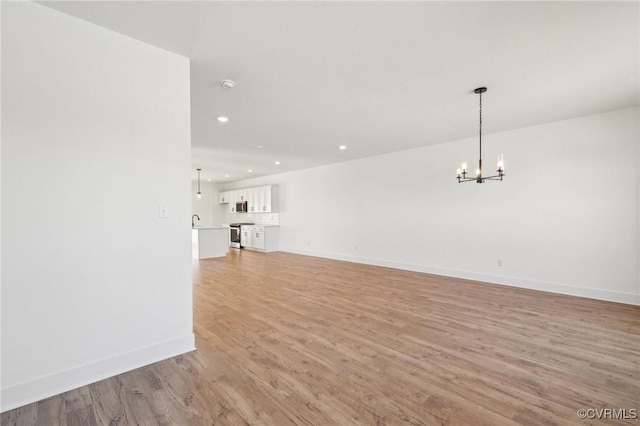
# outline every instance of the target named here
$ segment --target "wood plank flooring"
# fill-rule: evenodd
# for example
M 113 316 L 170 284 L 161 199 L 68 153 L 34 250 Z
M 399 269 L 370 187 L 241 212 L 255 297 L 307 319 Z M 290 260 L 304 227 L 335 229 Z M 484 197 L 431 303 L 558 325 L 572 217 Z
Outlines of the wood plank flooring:
M 506 425 L 639 424 L 638 419 L 580 420 L 577 409 L 613 409 L 640 410 L 640 307 L 612 303 L 284 253 L 263 253 L 233 250 L 226 258 L 194 262 L 194 323 L 198 351 L 132 371 L 2 414 L 2 425 L 363 425 Z

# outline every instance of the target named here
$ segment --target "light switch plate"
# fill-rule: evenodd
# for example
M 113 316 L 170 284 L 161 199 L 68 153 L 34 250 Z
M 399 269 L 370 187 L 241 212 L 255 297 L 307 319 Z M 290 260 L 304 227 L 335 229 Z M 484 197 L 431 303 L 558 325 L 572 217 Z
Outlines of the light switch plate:
M 169 213 L 167 207 L 163 205 L 160 205 L 158 209 L 158 214 L 159 218 L 167 218 L 169 217 Z

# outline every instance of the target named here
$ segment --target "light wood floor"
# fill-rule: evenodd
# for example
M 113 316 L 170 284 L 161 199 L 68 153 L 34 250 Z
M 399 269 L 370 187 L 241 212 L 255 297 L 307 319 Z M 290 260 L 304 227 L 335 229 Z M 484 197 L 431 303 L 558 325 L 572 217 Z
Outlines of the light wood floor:
M 282 253 L 260 253 L 234 250 L 227 258 L 200 261 L 194 264 L 194 319 L 198 350 L 2 414 L 2 425 L 292 425 L 397 425 L 599 424 L 594 420 L 583 421 L 575 414 L 579 408 L 640 409 L 640 307 L 551 294 L 390 269 Z M 616 422 L 639 425 L 638 419 Z

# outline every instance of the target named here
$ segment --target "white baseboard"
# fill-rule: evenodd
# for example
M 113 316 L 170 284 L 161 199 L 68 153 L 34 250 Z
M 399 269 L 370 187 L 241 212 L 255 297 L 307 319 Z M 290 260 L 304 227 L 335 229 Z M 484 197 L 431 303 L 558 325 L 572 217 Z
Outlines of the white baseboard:
M 140 367 L 195 350 L 195 337 L 193 333 L 175 339 L 140 348 L 66 370 L 15 385 L 2 388 L 1 413 L 34 402 L 129 371 Z
M 292 253 L 352 262 L 426 273 L 503 285 L 562 294 L 627 304 L 640 305 L 640 294 L 618 292 L 600 289 L 573 286 L 565 284 L 537 281 L 518 278 L 477 273 L 452 269 L 430 267 L 426 266 L 399 262 L 365 258 L 352 256 L 287 248 L 281 248 L 280 251 Z

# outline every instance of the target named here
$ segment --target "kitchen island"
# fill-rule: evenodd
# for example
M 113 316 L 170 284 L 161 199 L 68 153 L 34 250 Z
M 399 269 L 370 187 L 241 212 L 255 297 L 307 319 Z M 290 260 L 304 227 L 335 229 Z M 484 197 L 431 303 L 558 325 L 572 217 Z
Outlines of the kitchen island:
M 229 230 L 228 226 L 211 226 L 207 227 L 196 227 L 192 228 L 192 257 L 195 259 L 205 259 L 219 257 L 224 257 L 228 253 L 229 243 Z

